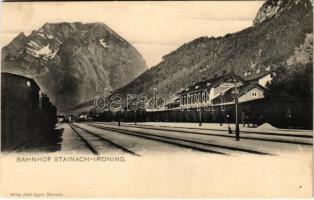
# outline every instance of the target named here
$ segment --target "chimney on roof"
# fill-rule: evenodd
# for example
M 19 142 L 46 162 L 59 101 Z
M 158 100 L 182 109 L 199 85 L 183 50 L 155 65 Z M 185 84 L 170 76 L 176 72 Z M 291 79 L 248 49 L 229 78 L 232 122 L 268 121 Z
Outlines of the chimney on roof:
M 223 70 L 222 73 L 223 77 L 227 72 L 226 70 Z

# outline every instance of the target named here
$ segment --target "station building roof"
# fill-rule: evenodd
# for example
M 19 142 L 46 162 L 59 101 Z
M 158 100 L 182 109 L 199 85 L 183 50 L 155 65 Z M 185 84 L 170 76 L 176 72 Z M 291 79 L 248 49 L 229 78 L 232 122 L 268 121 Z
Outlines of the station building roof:
M 246 81 L 245 79 L 238 75 L 233 72 L 230 72 L 230 73 L 212 78 L 204 80 L 200 82 L 194 84 L 183 90 L 178 93 L 180 95 L 188 93 L 192 93 L 194 92 L 208 90 L 218 85 L 222 82 L 231 78 L 233 78 L 241 81 L 245 83 Z

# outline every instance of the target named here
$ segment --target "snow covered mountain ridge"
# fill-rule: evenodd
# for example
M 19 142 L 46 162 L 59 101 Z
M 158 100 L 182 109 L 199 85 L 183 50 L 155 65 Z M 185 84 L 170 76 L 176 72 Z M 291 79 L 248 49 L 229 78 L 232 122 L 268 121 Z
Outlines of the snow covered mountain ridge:
M 2 71 L 15 73 L 34 78 L 39 84 L 44 92 L 48 93 L 54 103 L 61 109 L 68 109 L 80 103 L 93 98 L 96 94 L 103 93 L 104 89 L 114 90 L 125 85 L 147 69 L 145 61 L 138 51 L 129 43 L 103 23 L 90 23 L 84 24 L 79 22 L 71 23 L 62 22 L 64 23 L 47 23 L 37 30 L 34 30 L 28 37 L 22 32 L 10 42 L 7 46 L 2 49 Z

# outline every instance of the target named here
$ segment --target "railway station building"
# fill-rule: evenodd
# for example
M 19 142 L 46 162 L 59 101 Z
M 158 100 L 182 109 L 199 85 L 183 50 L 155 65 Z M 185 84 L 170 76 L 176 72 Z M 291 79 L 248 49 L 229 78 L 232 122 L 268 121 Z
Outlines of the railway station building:
M 167 104 L 165 110 L 148 114 L 150 116 L 149 121 L 162 121 L 185 122 L 197 122 L 201 120 L 203 122 L 225 122 L 228 120 L 233 123 L 235 116 L 235 92 L 237 89 L 237 94 L 240 111 L 240 122 L 243 122 L 244 118 L 248 117 L 252 119 L 263 115 L 264 103 L 264 93 L 267 88 L 267 84 L 272 81 L 275 73 L 269 70 L 262 71 L 258 70 L 253 73 L 251 72 L 245 72 L 242 76 L 238 75 L 232 71 L 228 73 L 225 70 L 220 76 L 216 75 L 212 78 L 208 79 L 203 79 L 199 82 L 193 83 L 188 87 L 182 90 L 177 94 L 177 98 Z M 230 117 L 226 120 L 226 116 Z

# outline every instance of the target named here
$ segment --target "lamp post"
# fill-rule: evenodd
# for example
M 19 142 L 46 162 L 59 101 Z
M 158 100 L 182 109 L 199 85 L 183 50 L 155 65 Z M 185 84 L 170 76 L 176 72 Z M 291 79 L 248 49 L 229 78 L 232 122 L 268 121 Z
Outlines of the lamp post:
M 202 98 L 203 96 L 201 92 L 199 96 L 198 94 L 198 102 L 199 116 L 199 126 L 202 126 L 202 108 L 200 107 L 202 107 L 201 103 L 202 105 L 201 100 L 202 102 Z M 204 92 L 205 94 L 205 91 Z
M 155 88 L 153 89 L 154 103 L 154 108 L 156 111 L 157 107 L 157 88 Z
M 137 110 L 135 110 L 134 113 L 134 124 L 137 125 Z
M 120 111 L 117 111 L 118 125 L 119 126 L 121 126 L 120 119 Z
M 232 134 L 232 131 L 230 125 L 230 116 L 228 113 L 227 115 L 226 118 L 227 116 L 228 128 L 228 133 L 231 134 Z
M 236 141 L 239 141 L 240 139 L 240 131 L 239 126 L 238 111 L 238 104 L 239 104 L 238 102 L 239 88 L 237 84 L 235 82 L 235 89 L 234 93 L 235 97 L 235 107 L 236 127 L 235 134 L 236 132 Z
M 199 107 L 199 126 L 202 126 L 202 118 L 201 107 Z

